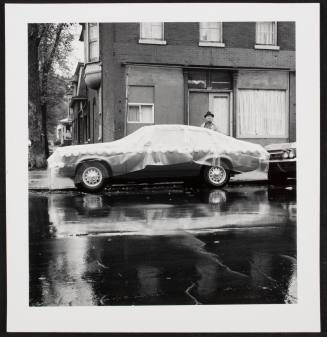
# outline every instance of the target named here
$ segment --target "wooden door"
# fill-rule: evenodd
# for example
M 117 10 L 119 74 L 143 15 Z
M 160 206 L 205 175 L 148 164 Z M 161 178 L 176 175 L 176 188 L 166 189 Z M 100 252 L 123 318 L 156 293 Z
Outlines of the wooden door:
M 230 93 L 209 93 L 209 108 L 211 112 L 215 115 L 213 123 L 218 127 L 218 131 L 226 135 L 231 135 L 231 110 Z
M 190 92 L 189 95 L 189 125 L 197 126 L 201 126 L 201 125 L 204 121 L 204 116 L 207 111 L 208 111 L 209 107 L 209 94 L 205 92 Z

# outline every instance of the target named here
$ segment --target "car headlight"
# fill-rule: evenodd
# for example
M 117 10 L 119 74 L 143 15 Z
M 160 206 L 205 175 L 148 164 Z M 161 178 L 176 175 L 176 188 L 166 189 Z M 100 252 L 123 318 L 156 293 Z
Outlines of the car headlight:
M 285 151 L 282 156 L 284 160 L 285 159 L 288 159 L 289 157 L 289 153 L 286 151 Z
M 289 153 L 289 158 L 292 159 L 296 157 L 296 154 L 294 150 L 290 150 Z

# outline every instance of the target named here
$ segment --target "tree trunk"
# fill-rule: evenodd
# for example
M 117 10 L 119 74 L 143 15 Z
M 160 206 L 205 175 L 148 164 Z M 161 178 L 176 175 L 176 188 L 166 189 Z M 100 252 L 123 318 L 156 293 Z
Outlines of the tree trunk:
M 30 142 L 29 151 L 29 168 L 38 168 L 45 167 L 46 163 L 44 155 L 44 146 L 41 135 L 42 131 L 41 124 L 41 111 L 40 90 L 39 67 L 39 60 L 38 49 L 40 41 L 39 32 L 39 28 L 37 24 L 29 24 L 28 29 L 28 66 L 29 70 L 28 79 L 28 87 L 29 103 L 28 107 L 29 115 L 29 138 Z
M 46 104 L 42 104 L 41 106 L 42 118 L 42 132 L 44 148 L 44 153 L 46 160 L 49 156 L 49 148 L 48 144 L 47 127 L 47 106 Z
M 41 82 L 41 89 L 40 89 L 43 100 L 41 103 L 41 117 L 44 152 L 45 160 L 49 157 L 48 135 L 47 124 L 47 106 L 48 102 L 47 102 L 46 98 L 49 94 L 48 89 L 48 85 L 51 68 L 53 64 L 54 58 L 59 44 L 62 31 L 64 26 L 63 24 L 59 24 L 56 30 L 55 40 L 50 52 L 49 57 L 45 61 L 41 70 L 42 77 Z

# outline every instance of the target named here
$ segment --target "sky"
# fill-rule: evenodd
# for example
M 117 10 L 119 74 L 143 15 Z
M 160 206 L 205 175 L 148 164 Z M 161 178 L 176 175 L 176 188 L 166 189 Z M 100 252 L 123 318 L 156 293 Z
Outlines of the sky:
M 83 48 L 84 44 L 83 42 L 79 41 L 80 34 L 81 32 L 82 26 L 77 23 L 72 26 L 72 28 L 71 28 L 75 38 L 73 42 L 72 43 L 73 50 L 68 60 L 68 64 L 70 71 L 70 72 L 71 77 L 74 73 L 78 62 L 83 62 L 84 60 L 84 52 Z

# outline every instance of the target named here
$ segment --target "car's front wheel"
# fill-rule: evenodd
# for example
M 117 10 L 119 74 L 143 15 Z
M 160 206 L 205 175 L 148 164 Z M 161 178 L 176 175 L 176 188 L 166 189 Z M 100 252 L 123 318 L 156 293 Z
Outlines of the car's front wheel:
M 204 169 L 203 174 L 205 182 L 209 185 L 213 187 L 222 187 L 226 185 L 229 181 L 230 177 L 230 171 L 224 167 L 222 166 L 213 166 L 209 167 L 209 166 Z
M 85 191 L 90 192 L 96 192 L 101 190 L 104 188 L 107 175 L 107 171 L 105 167 L 102 163 L 96 162 L 86 162 L 81 165 L 77 170 L 75 178 L 75 183 L 76 187 Z

